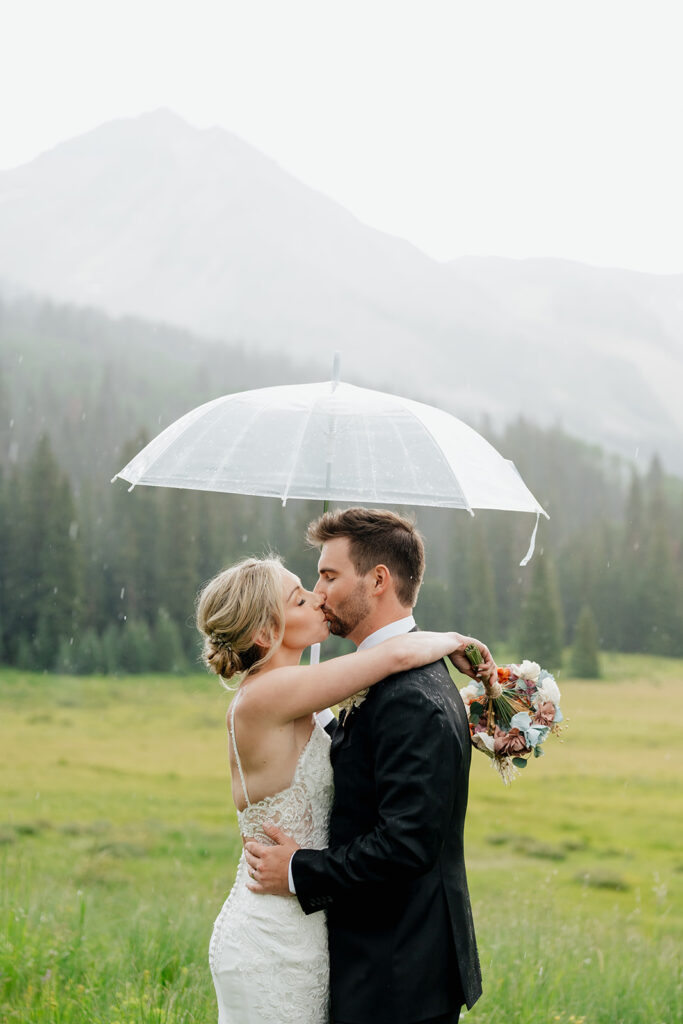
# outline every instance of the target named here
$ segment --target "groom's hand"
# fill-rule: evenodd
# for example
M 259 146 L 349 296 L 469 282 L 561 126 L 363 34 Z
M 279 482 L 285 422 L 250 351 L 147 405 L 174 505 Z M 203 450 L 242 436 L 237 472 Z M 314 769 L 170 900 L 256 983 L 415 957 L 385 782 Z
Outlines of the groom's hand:
M 451 653 L 449 657 L 454 666 L 462 673 L 476 679 L 497 680 L 497 666 L 487 646 L 475 638 L 459 635 L 461 641 L 457 649 Z M 465 647 L 471 643 L 476 645 L 484 660 L 479 666 L 473 667 L 465 652 Z
M 250 839 L 245 845 L 245 858 L 247 862 L 250 879 L 246 886 L 253 892 L 277 895 L 290 895 L 289 882 L 289 864 L 292 856 L 300 847 L 294 840 L 275 825 L 264 823 L 263 830 L 276 845 L 265 845 Z

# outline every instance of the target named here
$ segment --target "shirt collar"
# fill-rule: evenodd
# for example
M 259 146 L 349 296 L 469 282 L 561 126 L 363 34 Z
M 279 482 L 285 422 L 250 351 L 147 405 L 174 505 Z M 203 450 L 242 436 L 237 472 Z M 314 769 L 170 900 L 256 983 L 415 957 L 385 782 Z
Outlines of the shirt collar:
M 408 616 L 395 621 L 388 624 L 374 632 L 364 639 L 358 646 L 357 651 L 369 649 L 386 640 L 409 632 L 414 628 L 416 624 L 412 614 Z

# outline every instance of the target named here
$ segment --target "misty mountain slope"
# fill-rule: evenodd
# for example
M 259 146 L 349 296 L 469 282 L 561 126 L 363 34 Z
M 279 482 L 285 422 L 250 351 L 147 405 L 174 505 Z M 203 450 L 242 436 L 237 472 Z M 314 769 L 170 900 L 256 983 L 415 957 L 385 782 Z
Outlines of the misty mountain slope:
M 463 259 L 441 265 L 405 242 L 366 227 L 335 202 L 302 184 L 252 147 L 222 129 L 196 130 L 168 111 L 159 111 L 138 118 L 111 122 L 51 150 L 25 166 L 0 173 L 0 276 L 58 299 L 167 322 L 262 353 L 271 350 L 300 361 L 328 366 L 334 349 L 342 350 L 342 375 L 434 401 L 470 421 L 488 412 L 497 423 L 519 413 L 543 424 L 558 422 L 579 436 L 608 445 L 630 457 L 659 451 L 669 467 L 683 473 L 683 405 L 677 398 L 683 388 L 683 279 L 600 269 L 557 260 Z
M 433 289 L 432 262 L 413 248 L 365 228 L 339 206 L 302 185 L 245 143 L 221 130 L 197 132 L 172 114 L 160 112 L 131 121 L 113 122 L 42 155 L 28 166 L 0 175 L 0 274 L 58 298 L 98 306 L 112 313 L 132 312 L 153 319 L 163 319 L 215 336 L 252 339 L 264 346 L 287 346 L 304 354 L 344 342 L 351 354 L 364 355 L 368 321 L 378 337 L 406 345 L 420 339 L 409 323 L 420 315 L 423 298 Z M 404 297 L 400 311 L 392 307 L 397 289 Z
M 0 284 L 0 465 L 24 462 L 44 430 L 49 434 L 60 461 L 76 481 L 91 476 L 105 483 L 120 468 L 123 447 L 142 432 L 150 439 L 192 408 L 226 393 L 284 383 L 310 382 L 324 378 L 320 366 L 311 361 L 305 366 L 282 357 L 261 358 L 240 347 L 203 339 L 186 331 L 133 318 L 115 319 L 94 310 L 54 304 L 35 297 L 7 297 Z
M 543 423 L 558 421 L 585 438 L 602 439 L 631 457 L 657 449 L 679 472 L 683 463 L 683 404 L 680 399 L 683 382 L 683 277 L 661 277 L 614 269 L 594 268 L 559 260 L 530 260 L 462 259 L 450 265 L 460 281 L 470 279 L 512 326 L 506 345 L 494 342 L 484 357 L 507 365 L 517 388 L 528 404 L 528 415 Z

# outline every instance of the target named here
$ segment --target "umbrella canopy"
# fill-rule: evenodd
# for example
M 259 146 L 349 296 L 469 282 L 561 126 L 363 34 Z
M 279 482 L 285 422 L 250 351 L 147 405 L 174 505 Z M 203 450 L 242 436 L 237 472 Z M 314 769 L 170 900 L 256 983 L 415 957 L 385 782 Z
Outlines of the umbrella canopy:
M 116 475 L 134 486 L 139 484 L 277 497 L 284 503 L 290 498 L 434 506 L 468 509 L 498 509 L 547 515 L 522 480 L 513 463 L 503 458 L 482 436 L 455 417 L 437 408 L 393 395 L 332 381 L 323 383 L 265 388 L 227 395 L 192 410 L 163 431 Z

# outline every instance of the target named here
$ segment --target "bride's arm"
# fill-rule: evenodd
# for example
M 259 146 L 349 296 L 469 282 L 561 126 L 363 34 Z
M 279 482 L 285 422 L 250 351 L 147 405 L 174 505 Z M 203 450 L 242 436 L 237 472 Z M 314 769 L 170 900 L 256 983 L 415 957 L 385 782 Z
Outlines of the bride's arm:
M 240 710 L 276 722 L 288 722 L 326 708 L 391 675 L 437 661 L 460 647 L 462 638 L 456 633 L 413 632 L 387 640 L 371 649 L 340 656 L 318 665 L 277 668 L 254 678 L 243 690 Z

